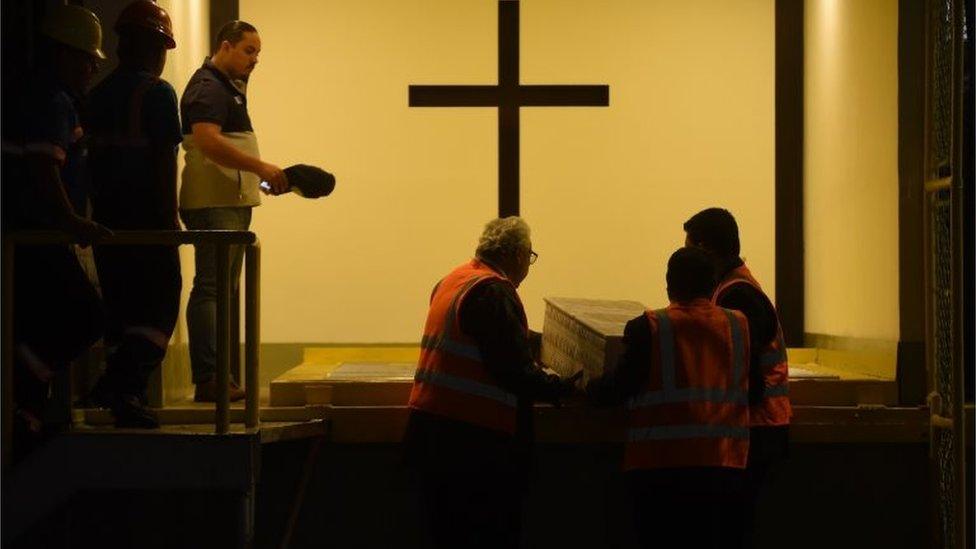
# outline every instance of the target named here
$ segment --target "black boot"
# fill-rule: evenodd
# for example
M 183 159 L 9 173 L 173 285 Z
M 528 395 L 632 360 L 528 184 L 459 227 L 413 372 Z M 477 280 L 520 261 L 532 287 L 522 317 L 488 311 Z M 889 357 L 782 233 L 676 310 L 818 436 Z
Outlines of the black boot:
M 159 428 L 159 423 L 154 413 L 144 405 L 143 400 L 137 395 L 127 394 L 117 388 L 108 375 L 104 375 L 96 384 L 89 396 L 89 402 L 96 406 L 110 409 L 115 419 L 115 428 L 131 428 L 154 429 Z
M 135 395 L 130 395 L 120 394 L 116 400 L 115 404 L 112 408 L 112 412 L 115 417 L 115 427 L 120 428 L 159 429 L 159 423 L 155 413 L 143 404 L 141 399 Z

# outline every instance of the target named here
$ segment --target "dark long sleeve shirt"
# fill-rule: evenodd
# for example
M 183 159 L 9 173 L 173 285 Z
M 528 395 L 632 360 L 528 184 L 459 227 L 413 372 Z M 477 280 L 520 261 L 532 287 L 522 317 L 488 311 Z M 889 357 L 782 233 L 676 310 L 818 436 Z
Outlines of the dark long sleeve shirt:
M 485 366 L 501 388 L 516 395 L 518 400 L 516 437 L 478 426 L 412 409 L 405 437 L 406 460 L 425 466 L 433 466 L 442 472 L 502 468 L 503 475 L 525 479 L 531 463 L 529 446 L 533 437 L 532 408 L 534 400 L 554 402 L 559 399 L 562 387 L 559 377 L 544 373 L 535 363 L 528 334 L 524 327 L 517 295 L 509 284 L 498 281 L 488 281 L 473 288 L 462 304 L 458 320 L 462 331 L 474 339 L 483 358 Z
M 635 396 L 645 388 L 650 373 L 651 341 L 650 323 L 645 314 L 641 314 L 627 322 L 622 340 L 623 350 L 613 370 L 607 372 L 600 378 L 592 380 L 586 388 L 591 399 L 598 405 L 618 405 Z
M 768 345 L 776 338 L 778 321 L 775 310 L 767 297 L 751 285 L 743 282 L 731 285 L 723 294 L 717 305 L 724 308 L 742 312 L 748 321 L 750 330 L 750 341 L 752 352 L 750 368 L 750 403 L 755 404 L 759 402 L 764 384 L 763 372 L 760 359 L 762 349 Z M 736 259 L 726 270 L 719 279 L 723 281 L 730 271 L 743 265 L 742 259 Z
M 521 400 L 556 402 L 560 395 L 561 385 L 558 376 L 545 373 L 536 365 L 527 331 L 523 327 L 519 302 L 514 290 L 509 284 L 498 281 L 489 281 L 473 288 L 463 303 L 459 315 L 459 323 L 463 332 L 475 339 L 488 370 L 502 388 L 514 394 Z
M 722 307 L 742 312 L 747 318 L 750 328 L 750 340 L 753 351 L 750 366 L 750 404 L 759 403 L 764 385 L 764 372 L 760 359 L 762 349 L 777 337 L 778 325 L 778 318 L 774 307 L 766 295 L 749 284 L 745 283 L 737 283 L 728 288 L 717 304 Z M 752 427 L 750 438 L 750 455 L 749 460 L 750 464 L 771 462 L 785 457 L 788 453 L 789 426 L 774 426 L 770 427 Z M 742 259 L 737 259 L 727 267 L 720 280 L 724 279 L 729 272 L 743 264 Z

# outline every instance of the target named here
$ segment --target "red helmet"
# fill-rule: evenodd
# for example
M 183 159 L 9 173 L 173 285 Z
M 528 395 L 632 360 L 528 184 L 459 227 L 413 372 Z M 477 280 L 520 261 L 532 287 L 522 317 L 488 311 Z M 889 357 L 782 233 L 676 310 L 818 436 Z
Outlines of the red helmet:
M 124 29 L 134 27 L 151 30 L 163 36 L 167 50 L 176 48 L 171 18 L 165 10 L 150 0 L 136 0 L 123 9 L 116 22 L 114 29 L 118 33 Z

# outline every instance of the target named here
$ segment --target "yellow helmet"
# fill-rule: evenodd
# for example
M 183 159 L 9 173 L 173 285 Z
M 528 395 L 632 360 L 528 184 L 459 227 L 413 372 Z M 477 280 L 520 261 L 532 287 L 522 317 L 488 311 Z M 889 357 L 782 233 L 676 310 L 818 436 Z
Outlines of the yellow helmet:
M 100 22 L 96 15 L 88 9 L 74 5 L 58 5 L 51 8 L 42 21 L 40 28 L 42 34 L 60 43 L 88 53 L 100 59 L 107 59 L 101 49 L 102 41 L 102 31 Z

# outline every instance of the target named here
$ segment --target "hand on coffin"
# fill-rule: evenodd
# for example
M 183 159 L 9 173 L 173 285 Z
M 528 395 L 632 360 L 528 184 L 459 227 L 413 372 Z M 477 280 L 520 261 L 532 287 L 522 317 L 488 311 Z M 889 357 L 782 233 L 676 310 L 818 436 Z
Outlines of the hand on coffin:
M 579 400 L 575 397 L 581 397 L 583 394 L 580 384 L 584 373 L 582 369 L 570 376 L 560 380 L 560 401 L 565 402 L 571 400 Z

